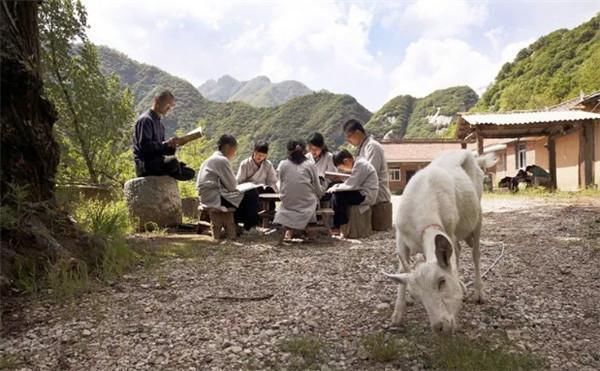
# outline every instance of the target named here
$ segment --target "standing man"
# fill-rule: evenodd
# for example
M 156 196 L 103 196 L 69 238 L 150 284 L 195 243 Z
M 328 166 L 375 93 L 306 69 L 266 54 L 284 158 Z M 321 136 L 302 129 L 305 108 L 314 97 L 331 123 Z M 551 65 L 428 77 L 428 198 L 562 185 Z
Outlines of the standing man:
M 347 142 L 348 142 L 357 148 L 356 157 L 368 160 L 375 169 L 377 173 L 379 184 L 378 195 L 377 193 L 376 204 L 390 202 L 391 198 L 391 193 L 389 188 L 388 169 L 387 163 L 384 156 L 384 151 L 382 145 L 371 136 L 367 135 L 363 126 L 360 122 L 354 119 L 349 119 L 343 126 L 344 135 Z
M 154 96 L 151 109 L 141 114 L 136 122 L 133 139 L 133 148 L 136 173 L 137 177 L 168 175 L 178 180 L 184 181 L 193 179 L 195 175 L 195 171 L 187 166 L 183 162 L 179 162 L 175 156 L 175 149 L 180 143 L 179 138 L 175 137 L 165 140 L 165 128 L 161 121 L 161 117 L 164 117 L 175 105 L 175 97 L 169 90 L 165 90 Z

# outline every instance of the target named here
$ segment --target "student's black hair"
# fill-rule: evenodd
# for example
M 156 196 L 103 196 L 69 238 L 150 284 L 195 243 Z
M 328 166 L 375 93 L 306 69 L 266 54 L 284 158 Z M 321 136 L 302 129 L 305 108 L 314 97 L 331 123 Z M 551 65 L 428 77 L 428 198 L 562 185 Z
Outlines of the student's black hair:
M 334 166 L 338 167 L 339 166 L 343 163 L 345 159 L 349 159 L 347 158 L 353 159 L 353 155 L 347 150 L 343 149 L 333 155 L 333 160 Z
M 219 139 L 217 145 L 219 151 L 223 151 L 222 150 L 225 145 L 235 146 L 233 147 L 237 146 L 237 141 L 234 136 L 227 134 L 223 134 Z
M 364 134 L 366 134 L 366 132 L 363 126 L 358 120 L 354 119 L 350 119 L 344 123 L 343 128 L 344 133 L 359 131 L 360 131 Z
M 254 145 L 254 151 L 257 152 L 261 153 L 268 154 L 269 149 L 269 145 L 268 142 L 264 141 L 256 141 Z
M 307 160 L 305 154 L 305 146 L 306 146 L 304 142 L 300 140 L 290 140 L 287 144 L 288 158 L 290 161 L 298 165 L 302 163 Z
M 328 149 L 326 145 L 325 146 L 324 138 L 322 134 L 318 132 L 314 132 L 310 134 L 308 138 L 307 143 L 317 147 L 320 148 L 323 153 L 329 152 L 328 151 Z
M 166 89 L 165 90 L 157 91 L 153 98 L 155 102 L 162 102 L 166 99 L 173 99 L 175 98 L 173 94 L 170 90 Z

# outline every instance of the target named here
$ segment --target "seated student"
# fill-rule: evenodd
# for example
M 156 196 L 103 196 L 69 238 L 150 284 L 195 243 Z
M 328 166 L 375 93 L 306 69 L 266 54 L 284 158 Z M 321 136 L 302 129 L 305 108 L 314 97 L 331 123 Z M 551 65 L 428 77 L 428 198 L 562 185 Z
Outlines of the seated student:
M 333 160 L 337 168 L 352 175 L 343 182 L 333 186 L 327 191 L 333 193 L 332 200 L 332 207 L 334 211 L 334 233 L 338 233 L 340 226 L 348 223 L 349 219 L 348 212 L 349 206 L 356 205 L 362 205 L 366 208 L 375 204 L 379 188 L 379 184 L 376 170 L 365 158 L 354 158 L 350 152 L 346 150 L 341 150 L 334 155 Z
M 288 158 L 280 163 L 278 168 L 278 172 L 280 180 L 280 190 L 281 204 L 275 215 L 274 222 L 275 223 L 294 230 L 304 230 L 309 222 L 316 222 L 316 212 L 318 199 L 323 195 L 323 190 L 319 181 L 316 166 L 305 157 L 305 144 L 301 141 L 296 141 L 292 140 L 287 143 Z
M 388 172 L 388 168 L 382 145 L 371 136 L 367 135 L 366 131 L 361 123 L 353 118 L 344 123 L 343 128 L 344 134 L 346 141 L 357 148 L 356 154 L 357 158 L 366 158 L 376 170 L 379 182 L 379 189 L 376 202 L 377 204 L 391 201 L 391 192 L 389 187 Z
M 175 156 L 176 147 L 181 144 L 180 138 L 175 137 L 165 140 L 165 128 L 161 120 L 175 105 L 175 96 L 168 90 L 164 90 L 153 97 L 151 108 L 140 115 L 136 122 L 133 137 L 133 149 L 136 174 L 139 177 L 168 175 L 178 180 L 192 180 L 195 174 L 194 170 L 186 166 L 186 164 L 177 160 Z
M 232 207 L 236 208 L 235 215 L 235 219 L 236 223 L 243 223 L 245 231 L 247 231 L 258 225 L 258 194 L 255 188 L 243 193 L 236 190 L 237 184 L 236 179 L 233 171 L 230 162 L 235 156 L 237 149 L 237 141 L 232 135 L 222 135 L 218 141 L 218 150 L 201 164 L 196 183 L 201 205 L 208 208 L 224 208 Z
M 323 134 L 314 131 L 308 138 L 307 143 L 308 152 L 306 156 L 316 166 L 321 183 L 326 189 L 331 184 L 331 180 L 325 177 L 325 172 L 336 172 L 337 170 L 333 163 L 333 154 L 328 149 L 324 142 Z
M 238 169 L 237 178 L 238 184 L 249 182 L 257 184 L 265 184 L 265 188 L 261 187 L 257 188 L 258 193 L 277 193 L 277 175 L 273 165 L 267 158 L 269 147 L 268 143 L 263 141 L 257 141 L 254 146 L 254 150 L 251 156 L 241 162 Z M 275 201 L 269 201 L 269 210 L 275 210 Z
M 238 184 L 249 182 L 257 184 L 263 184 L 267 187 L 266 190 L 270 193 L 277 192 L 277 175 L 274 167 L 271 162 L 267 159 L 269 147 L 269 143 L 262 141 L 257 141 L 254 146 L 254 150 L 251 156 L 240 163 L 237 174 L 237 180 Z

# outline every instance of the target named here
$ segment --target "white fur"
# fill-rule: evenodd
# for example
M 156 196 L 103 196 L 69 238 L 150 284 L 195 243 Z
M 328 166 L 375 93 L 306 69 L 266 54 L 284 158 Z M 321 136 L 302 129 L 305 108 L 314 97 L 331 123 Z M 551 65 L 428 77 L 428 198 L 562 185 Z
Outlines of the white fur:
M 497 162 L 492 154 L 476 158 L 470 151 L 456 150 L 441 154 L 424 169 L 415 174 L 406 187 L 397 210 L 396 227 L 396 242 L 400 265 L 400 274 L 386 275 L 399 283 L 398 294 L 392 319 L 392 325 L 398 325 L 406 313 L 406 286 L 414 297 L 423 304 L 428 314 L 432 329 L 437 332 L 452 332 L 456 326 L 456 318 L 461 306 L 465 288 L 458 276 L 458 259 L 460 251 L 459 241 L 464 240 L 472 247 L 475 270 L 474 299 L 480 303 L 483 299 L 483 286 L 481 280 L 479 261 L 479 242 L 481 227 L 481 200 L 484 174 L 481 168 L 489 168 Z M 409 256 L 423 252 L 426 262 L 419 263 L 411 272 L 408 264 Z

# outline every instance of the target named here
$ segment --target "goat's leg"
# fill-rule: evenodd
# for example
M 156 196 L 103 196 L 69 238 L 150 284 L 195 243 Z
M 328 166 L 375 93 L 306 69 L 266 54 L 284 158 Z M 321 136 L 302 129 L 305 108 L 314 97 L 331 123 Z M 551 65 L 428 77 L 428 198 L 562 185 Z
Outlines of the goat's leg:
M 481 220 L 473 233 L 471 241 L 472 243 L 472 254 L 474 266 L 474 271 L 475 275 L 474 282 L 474 301 L 478 303 L 483 303 L 485 300 L 483 292 L 483 285 L 481 277 L 480 266 L 480 242 L 481 224 Z
M 397 294 L 394 310 L 391 320 L 391 325 L 396 326 L 400 325 L 406 313 L 406 284 L 399 284 Z M 404 262 L 408 262 L 408 258 L 409 252 L 407 247 L 403 244 L 398 244 L 399 264 L 399 268 L 400 272 L 407 272 L 409 267 L 405 267 Z

